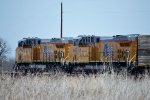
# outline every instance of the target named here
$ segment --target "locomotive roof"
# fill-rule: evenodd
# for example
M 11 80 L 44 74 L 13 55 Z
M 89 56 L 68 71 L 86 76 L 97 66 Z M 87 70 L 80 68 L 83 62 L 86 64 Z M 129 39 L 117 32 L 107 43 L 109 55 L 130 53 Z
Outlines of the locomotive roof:
M 124 40 L 135 40 L 136 37 L 140 35 L 138 34 L 131 34 L 127 35 L 123 35 L 109 36 L 102 36 L 88 35 L 79 35 L 78 37 L 72 38 L 74 37 L 69 37 L 57 38 L 45 39 L 41 39 L 37 37 L 35 37 L 29 38 L 31 37 L 21 39 L 20 41 L 19 39 L 19 42 L 27 40 L 36 40 L 37 39 L 41 40 L 41 43 L 68 43 L 70 41 L 79 40 L 83 38 L 84 37 L 95 37 L 100 39 L 100 41 L 109 41 Z
M 27 37 L 29 38 L 24 38 L 18 41 L 19 42 L 27 40 L 40 40 L 40 38 L 36 37 L 31 37 L 33 38 Z
M 69 38 L 64 38 L 60 39 L 62 38 L 58 38 L 46 39 L 41 39 L 41 43 L 68 43 L 70 39 L 71 40 L 72 39 L 68 37 Z
M 126 41 L 135 40 L 138 35 L 136 34 L 130 34 L 128 35 L 117 35 L 112 37 L 110 36 L 106 37 L 105 35 L 105 37 L 101 37 L 101 41 L 105 41 L 103 42 L 108 41 L 121 41 L 119 40 L 123 41 Z

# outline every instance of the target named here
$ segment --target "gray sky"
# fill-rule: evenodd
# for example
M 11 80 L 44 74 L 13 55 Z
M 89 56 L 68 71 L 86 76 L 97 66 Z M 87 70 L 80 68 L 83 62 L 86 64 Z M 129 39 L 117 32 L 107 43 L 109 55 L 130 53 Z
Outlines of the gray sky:
M 69 36 L 74 37 L 81 35 L 89 35 L 110 36 L 118 34 L 150 34 L 150 0 L 0 0 L 0 36 L 7 41 L 12 50 L 10 57 L 15 57 L 15 49 L 17 46 L 17 42 L 24 37 L 34 37 L 45 38 L 60 37 L 60 5 L 61 1 L 63 2 L 64 16 L 64 23 L 63 32 L 65 37 Z

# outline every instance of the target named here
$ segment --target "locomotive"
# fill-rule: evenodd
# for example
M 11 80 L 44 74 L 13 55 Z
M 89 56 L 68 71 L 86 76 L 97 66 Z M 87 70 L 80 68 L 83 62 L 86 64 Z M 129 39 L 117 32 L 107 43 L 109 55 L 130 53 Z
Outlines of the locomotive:
M 106 37 L 102 36 L 86 35 L 81 35 L 75 38 L 71 37 L 63 37 L 62 33 L 63 33 L 62 29 L 63 23 L 63 18 L 62 2 L 61 5 L 61 31 L 60 38 L 42 39 L 36 37 L 34 38 L 24 38 L 18 42 L 18 46 L 16 49 L 16 59 L 15 70 L 24 71 L 42 70 L 49 71 L 49 70 L 58 68 L 61 69 L 71 72 L 74 70 L 93 70 L 112 69 L 117 69 L 124 68 L 132 70 L 135 69 L 141 69 L 150 68 L 150 35 L 128 34 L 130 35 L 119 35 Z
M 104 36 L 85 35 L 81 35 L 75 38 L 69 37 L 58 38 L 44 39 L 36 38 L 38 37 L 32 38 L 24 38 L 18 42 L 18 46 L 16 49 L 16 65 L 15 69 L 18 70 L 28 72 L 26 71 L 37 70 L 43 70 L 48 71 L 54 68 L 58 68 L 72 72 L 74 70 L 101 70 L 105 67 L 106 68 L 112 68 L 117 69 L 121 68 L 132 69 L 141 69 L 150 68 L 150 35 L 128 34 L 130 35 L 119 35 L 106 37 Z

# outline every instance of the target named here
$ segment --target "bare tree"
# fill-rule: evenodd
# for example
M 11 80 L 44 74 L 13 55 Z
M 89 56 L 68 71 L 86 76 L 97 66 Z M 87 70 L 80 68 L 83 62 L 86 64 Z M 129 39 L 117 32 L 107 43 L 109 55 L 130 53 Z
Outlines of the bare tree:
M 1 38 L 0 39 L 0 59 L 2 60 L 6 59 L 6 54 L 8 53 L 9 49 L 7 45 L 7 42 L 5 41 Z
M 3 68 L 3 62 L 5 62 L 7 57 L 7 53 L 8 53 L 10 49 L 9 48 L 6 41 L 4 41 L 1 37 L 0 40 L 0 66 L 1 68 L 0 69 L 2 74 Z

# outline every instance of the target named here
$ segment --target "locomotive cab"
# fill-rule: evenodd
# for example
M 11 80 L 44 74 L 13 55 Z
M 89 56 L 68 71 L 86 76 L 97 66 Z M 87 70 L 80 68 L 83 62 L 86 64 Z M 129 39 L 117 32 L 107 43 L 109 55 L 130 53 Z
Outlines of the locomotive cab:
M 18 47 L 30 47 L 35 46 L 41 43 L 41 39 L 40 39 L 36 37 L 34 38 L 24 38 L 18 42 Z
M 32 53 L 34 53 L 32 49 L 36 46 L 40 44 L 41 43 L 41 39 L 37 38 L 24 38 L 18 42 L 18 46 L 16 50 L 16 62 L 21 63 L 27 63 L 32 62 L 32 58 L 35 58 L 33 57 L 32 57 Z

